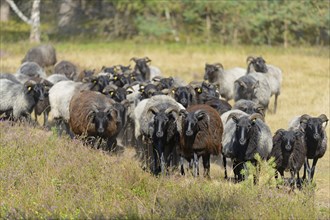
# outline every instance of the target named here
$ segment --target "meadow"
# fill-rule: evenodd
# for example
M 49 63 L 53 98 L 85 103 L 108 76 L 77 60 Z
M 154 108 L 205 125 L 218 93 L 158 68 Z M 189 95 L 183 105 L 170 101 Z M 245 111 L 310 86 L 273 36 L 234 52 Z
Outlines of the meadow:
M 224 179 L 223 168 L 216 156 L 211 165 L 211 179 L 206 179 L 201 176 L 194 179 L 191 175 L 181 176 L 177 173 L 167 176 L 155 177 L 141 169 L 139 163 L 134 156 L 135 150 L 127 145 L 121 154 L 111 154 L 83 146 L 79 140 L 70 140 L 66 137 L 58 138 L 54 129 L 47 131 L 37 126 L 33 128 L 25 125 L 11 125 L 6 122 L 0 122 L 0 218 L 71 218 L 75 219 L 96 218 L 125 219 L 330 219 L 330 150 L 318 162 L 313 184 L 305 187 L 300 191 L 283 186 L 276 188 L 272 170 L 269 164 L 263 162 L 261 179 L 258 185 L 253 185 L 252 177 L 238 185 Z M 305 47 L 284 49 L 280 47 L 221 46 L 217 45 L 145 44 L 130 42 L 96 43 L 54 43 L 58 60 L 68 60 L 76 64 L 82 69 L 95 69 L 99 71 L 102 66 L 111 66 L 116 64 L 133 65 L 129 58 L 147 56 L 152 60 L 152 64 L 160 68 L 165 76 L 177 76 L 188 82 L 194 80 L 202 80 L 205 63 L 221 62 L 226 69 L 237 66 L 246 67 L 246 57 L 250 55 L 263 56 L 268 63 L 278 66 L 283 70 L 283 83 L 276 114 L 272 113 L 274 98 L 271 99 L 270 110 L 266 115 L 266 120 L 273 133 L 280 128 L 287 128 L 289 122 L 293 117 L 304 114 L 315 116 L 325 114 L 330 118 L 330 56 L 328 47 L 309 48 Z M 32 45 L 22 43 L 1 43 L 1 54 L 0 73 L 12 73 L 16 71 L 25 53 Z M 325 130 L 330 134 L 329 125 Z

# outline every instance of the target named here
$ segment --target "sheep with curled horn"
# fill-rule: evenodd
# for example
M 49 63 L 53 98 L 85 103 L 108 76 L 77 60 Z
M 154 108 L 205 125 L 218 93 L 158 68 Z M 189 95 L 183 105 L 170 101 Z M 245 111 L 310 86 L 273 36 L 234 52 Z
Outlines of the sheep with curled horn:
M 310 183 L 313 179 L 316 165 L 319 159 L 323 157 L 326 151 L 327 147 L 327 136 L 325 128 L 326 128 L 328 122 L 328 118 L 325 114 L 321 114 L 321 115 L 317 117 L 313 117 L 307 114 L 295 118 L 290 122 L 289 126 L 289 130 L 295 130 L 300 129 L 304 131 L 304 139 L 306 143 L 307 147 L 307 152 L 304 165 L 304 173 L 302 179 L 306 181 L 306 170 L 308 175 L 307 179 Z M 309 159 L 313 160 L 311 168 L 310 166 Z
M 195 99 L 197 104 L 204 104 L 209 100 L 215 98 L 219 98 L 220 96 L 219 91 L 216 86 L 208 82 L 204 81 L 202 82 L 193 82 L 189 83 L 189 87 L 190 86 L 194 89 L 195 93 L 194 98 Z
M 154 66 L 149 66 L 149 64 L 151 61 L 148 57 L 140 58 L 139 58 L 134 57 L 129 60 L 135 62 L 134 71 L 138 72 L 138 73 L 142 74 L 144 81 L 150 80 L 156 76 L 160 76 L 162 75 L 160 69 Z
M 263 106 L 257 103 L 250 100 L 240 99 L 242 100 L 239 100 L 234 104 L 233 109 L 237 109 L 241 110 L 246 113 L 251 115 L 251 114 L 255 113 L 259 113 L 260 114 L 264 116 L 262 117 L 265 117 L 265 113 L 264 108 Z
M 240 181 L 244 180 L 244 176 L 241 173 L 245 162 L 250 161 L 255 165 L 257 165 L 257 161 L 255 159 L 255 155 L 258 154 L 260 155 L 261 159 L 266 160 L 269 156 L 272 149 L 272 135 L 270 129 L 266 123 L 265 124 L 263 116 L 257 113 L 251 115 L 247 115 L 245 113 L 238 115 L 234 113 L 229 115 L 226 123 L 224 127 L 224 132 L 225 136 L 232 134 L 232 137 L 226 137 L 228 143 L 223 143 L 223 152 L 226 157 L 229 153 L 229 157 L 233 159 L 233 167 L 236 181 Z M 234 132 L 230 131 L 234 128 Z
M 192 88 L 193 87 L 188 85 L 186 86 L 173 87 L 169 89 L 168 95 L 174 98 L 177 102 L 181 104 L 186 108 L 191 105 L 196 104 L 195 93 L 194 89 Z
M 251 73 L 247 75 L 245 75 L 236 80 L 234 84 L 234 98 L 235 102 L 236 102 L 242 99 L 249 100 L 261 105 L 265 110 L 268 108 L 269 102 L 271 95 L 271 90 L 268 82 L 264 74 L 257 72 L 253 73 Z
M 135 130 L 136 138 L 143 137 L 144 141 L 144 160 L 148 166 L 155 175 L 166 172 L 171 164 L 177 165 L 178 159 L 176 152 L 176 147 L 178 139 L 177 120 L 179 111 L 185 108 L 170 97 L 165 95 L 159 95 L 156 97 L 152 97 L 144 103 L 143 110 L 138 105 L 135 110 L 135 114 L 138 118 L 135 119 Z M 142 113 L 136 112 L 142 110 Z
M 107 141 L 107 145 L 106 149 L 110 151 L 111 150 L 115 149 L 117 143 L 116 139 L 121 127 L 121 122 L 120 116 L 118 110 L 114 106 L 115 102 L 102 94 L 98 92 L 92 91 L 81 91 L 74 95 L 70 103 L 69 109 L 70 113 L 69 125 L 73 133 L 80 136 L 86 137 L 86 140 L 90 139 L 91 136 L 94 139 L 101 138 Z
M 276 168 L 276 172 L 275 179 L 279 178 L 277 172 L 279 172 L 283 180 L 284 178 L 284 171 L 290 171 L 291 177 L 289 181 L 290 184 L 293 189 L 297 182 L 297 186 L 300 187 L 301 185 L 300 181 L 299 172 L 301 168 L 304 163 L 307 151 L 306 144 L 304 138 L 304 133 L 301 129 L 296 131 L 290 130 L 280 129 L 276 131 L 273 137 L 273 148 L 269 156 L 271 158 L 272 156 L 275 160 Z M 295 178 L 297 174 L 297 180 Z
M 231 100 L 234 96 L 234 84 L 235 80 L 236 80 L 244 75 L 245 75 L 245 70 L 242 68 L 237 67 L 230 69 L 223 70 L 225 69 L 221 63 L 207 64 L 206 62 L 205 67 L 205 69 L 204 80 L 208 80 L 209 82 L 214 84 L 218 87 L 220 95 L 227 101 Z
M 274 108 L 274 113 L 276 113 L 277 107 L 277 99 L 281 92 L 282 78 L 282 70 L 274 65 L 266 64 L 266 62 L 261 56 L 257 57 L 248 56 L 247 61 L 248 65 L 247 70 L 247 74 L 253 73 L 255 72 L 259 72 L 264 74 L 267 80 L 270 87 L 271 92 L 271 96 L 275 95 Z
M 178 150 L 180 156 L 184 158 L 189 162 L 193 161 L 194 168 L 193 173 L 194 177 L 195 176 L 199 175 L 199 168 L 198 161 L 201 156 L 203 160 L 204 174 L 205 178 L 210 176 L 210 155 L 220 155 L 222 146 L 221 142 L 223 131 L 223 127 L 221 119 L 217 111 L 208 105 L 203 104 L 201 105 L 192 105 L 186 109 L 180 110 L 180 115 L 178 124 L 178 128 L 180 135 L 180 144 Z M 181 173 L 184 174 L 183 160 L 181 162 Z

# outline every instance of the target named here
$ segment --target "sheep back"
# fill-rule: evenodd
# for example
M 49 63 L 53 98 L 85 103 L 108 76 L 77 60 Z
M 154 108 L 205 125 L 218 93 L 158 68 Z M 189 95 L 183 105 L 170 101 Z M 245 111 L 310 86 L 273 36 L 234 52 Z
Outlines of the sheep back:
M 52 45 L 48 44 L 43 44 L 45 45 L 40 45 L 32 48 L 28 51 L 24 58 L 23 57 L 22 63 L 27 62 L 35 62 L 42 67 L 53 66 L 57 61 L 56 57 L 56 53 L 55 49 Z

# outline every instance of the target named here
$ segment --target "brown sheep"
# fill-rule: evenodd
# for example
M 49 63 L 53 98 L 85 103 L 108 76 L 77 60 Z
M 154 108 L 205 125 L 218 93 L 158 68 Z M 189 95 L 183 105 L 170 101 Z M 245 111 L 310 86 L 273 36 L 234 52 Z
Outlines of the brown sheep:
M 116 138 L 121 128 L 121 124 L 119 114 L 117 110 L 114 106 L 115 102 L 104 95 L 98 92 L 92 91 L 82 91 L 72 97 L 69 109 L 70 115 L 69 124 L 71 129 L 74 134 L 89 137 L 100 137 L 107 140 L 107 150 L 113 150 L 116 146 Z
M 178 150 L 179 154 L 187 160 L 190 161 L 194 158 L 194 176 L 198 175 L 198 159 L 202 155 L 204 171 L 204 176 L 209 176 L 210 168 L 210 155 L 219 155 L 222 149 L 222 143 L 221 143 L 223 131 L 223 125 L 219 114 L 216 110 L 209 106 L 204 104 L 200 105 L 194 105 L 189 107 L 185 110 L 180 111 L 180 121 L 181 128 L 179 128 L 180 136 L 180 145 Z M 184 175 L 183 165 L 181 165 L 181 171 Z

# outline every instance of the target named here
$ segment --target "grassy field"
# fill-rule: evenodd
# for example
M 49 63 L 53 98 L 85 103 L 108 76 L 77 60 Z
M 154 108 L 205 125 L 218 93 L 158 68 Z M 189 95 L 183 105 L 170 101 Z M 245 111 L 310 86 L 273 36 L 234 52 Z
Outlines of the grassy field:
M 307 187 L 301 191 L 290 191 L 287 187 L 275 188 L 268 165 L 263 170 L 264 174 L 258 186 L 253 186 L 251 179 L 240 184 L 234 184 L 223 180 L 223 169 L 216 163 L 211 163 L 211 180 L 207 180 L 202 177 L 196 178 L 189 176 L 182 177 L 176 174 L 169 176 L 156 178 L 141 170 L 138 162 L 134 158 L 134 150 L 128 146 L 121 155 L 112 155 L 85 147 L 77 140 L 72 141 L 65 138 L 59 139 L 53 132 L 24 126 L 11 126 L 7 123 L 0 122 L 0 218 L 98 218 L 189 219 L 267 219 L 330 219 L 330 154 L 328 150 L 324 157 L 318 161 L 315 177 L 315 187 Z M 152 65 L 158 66 L 166 76 L 177 76 L 187 81 L 202 80 L 205 63 L 221 62 L 226 69 L 237 66 L 246 67 L 245 59 L 249 55 L 261 55 L 270 63 L 280 67 L 283 71 L 283 82 L 277 114 L 267 113 L 266 120 L 273 133 L 280 128 L 287 128 L 289 120 L 295 116 L 307 113 L 313 116 L 317 116 L 323 113 L 330 117 L 330 77 L 329 48 L 291 48 L 287 49 L 266 47 L 227 47 L 215 45 L 144 45 L 124 42 L 107 44 L 99 43 L 56 43 L 58 60 L 65 59 L 78 64 L 81 69 L 87 68 L 99 70 L 103 65 L 108 66 L 116 64 L 131 64 L 129 58 L 148 56 L 152 61 Z M 31 45 L 25 43 L 9 44 L 1 43 L 1 54 L 0 72 L 15 72 L 24 54 Z M 274 101 L 272 97 L 270 106 L 272 110 Z M 330 134 L 328 125 L 326 133 Z

